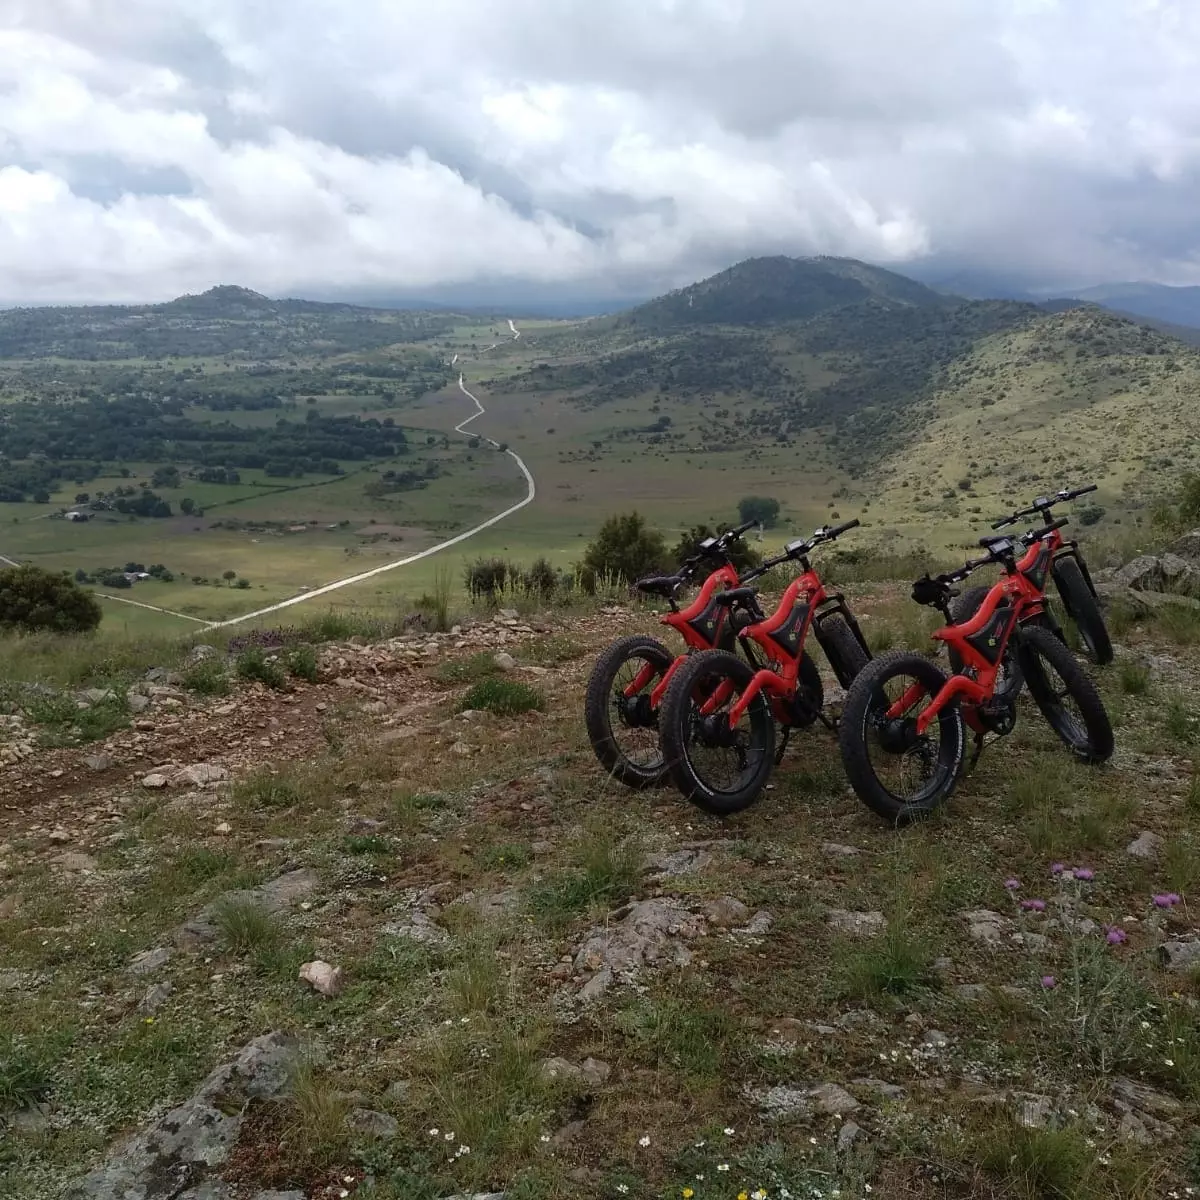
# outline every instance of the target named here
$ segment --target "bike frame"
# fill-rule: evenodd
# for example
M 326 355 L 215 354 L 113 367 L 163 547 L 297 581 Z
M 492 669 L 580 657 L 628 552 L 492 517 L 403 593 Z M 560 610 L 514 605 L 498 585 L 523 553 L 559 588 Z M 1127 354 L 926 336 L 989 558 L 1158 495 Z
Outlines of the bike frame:
M 737 587 L 741 581 L 736 570 L 731 564 L 723 564 L 708 576 L 695 599 L 687 608 L 664 614 L 659 618 L 660 623 L 675 629 L 683 639 L 689 650 L 705 650 L 714 648 L 728 638 L 729 612 L 727 606 L 714 602 L 712 598 L 718 592 Z M 650 694 L 650 705 L 657 709 L 676 670 L 687 657 L 687 653 L 676 657 Z M 630 699 L 639 694 L 654 678 L 655 668 L 647 663 L 622 693 L 625 698 Z
M 789 698 L 795 694 L 805 642 L 817 609 L 831 598 L 815 570 L 809 568 L 788 585 L 775 612 L 765 619 L 746 627 L 739 636 L 753 641 L 768 655 L 768 661 L 781 663 L 781 670 L 777 671 L 769 667 L 760 668 L 730 710 L 728 717 L 731 728 L 738 723 L 753 700 L 762 692 L 766 692 L 773 702 Z M 727 700 L 734 689 L 732 683 L 722 682 L 700 710 L 702 715 L 710 715 Z M 776 710 L 777 719 L 786 719 Z
M 1016 569 L 1044 595 L 1053 562 L 1061 558 L 1074 558 L 1089 589 L 1094 593 L 1095 589 L 1085 562 L 1079 553 L 1077 542 L 1064 539 L 1060 529 L 1054 528 L 1041 535 L 1016 564 Z
M 1005 651 L 1017 625 L 1022 621 L 1039 614 L 1043 607 L 1043 591 L 1018 568 L 1007 574 L 990 589 L 976 613 L 967 622 L 942 627 L 932 633 L 933 638 L 954 647 L 966 669 L 975 670 L 976 679 L 960 673 L 951 676 L 916 720 L 917 734 L 923 735 L 945 707 L 956 700 L 965 698 L 967 705 L 963 717 L 976 733 L 984 729 L 975 708 L 993 698 L 996 680 Z M 887 719 L 900 719 L 926 691 L 921 684 L 914 684 L 886 712 Z M 1029 551 L 1036 556 L 1039 545 Z

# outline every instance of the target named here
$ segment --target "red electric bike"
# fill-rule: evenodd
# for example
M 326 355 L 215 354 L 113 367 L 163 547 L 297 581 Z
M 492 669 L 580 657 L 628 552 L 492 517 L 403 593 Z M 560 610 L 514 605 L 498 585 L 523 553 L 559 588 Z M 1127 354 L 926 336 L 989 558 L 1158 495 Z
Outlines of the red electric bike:
M 712 604 L 729 613 L 728 623 L 735 631 L 745 660 L 723 647 L 693 654 L 679 665 L 663 699 L 660 726 L 662 749 L 674 782 L 686 799 L 714 815 L 728 815 L 748 807 L 760 796 L 773 768 L 780 761 L 792 731 L 820 721 L 833 728 L 823 712 L 823 691 L 809 682 L 810 656 L 804 651 L 808 632 L 813 631 L 840 683 L 847 688 L 871 658 L 860 628 L 839 593 L 829 593 L 807 558 L 814 548 L 860 525 L 854 519 L 836 527 L 819 529 L 811 538 L 790 543 L 783 554 L 743 577 L 741 586 L 713 594 Z M 787 562 L 797 562 L 803 572 L 788 585 L 775 612 L 768 617 L 759 606 L 756 588 L 746 585 L 751 577 Z M 775 744 L 776 723 L 784 732 L 777 751 Z
M 849 688 L 838 735 L 846 773 L 858 797 L 877 814 L 898 826 L 926 816 L 951 796 L 966 765 L 966 726 L 975 733 L 974 765 L 987 733 L 1008 734 L 1017 722 L 1016 696 L 1021 675 L 1046 721 L 1079 761 L 1098 764 L 1110 758 L 1115 745 L 1111 723 L 1096 688 L 1065 643 L 1045 625 L 1044 579 L 1031 578 L 1030 567 L 1047 549 L 1043 542 L 1068 522 L 1064 517 L 1043 527 L 1019 563 L 1016 548 L 1025 540 L 999 535 L 980 539 L 988 553 L 956 570 L 933 578 L 927 575 L 913 583 L 913 600 L 940 610 L 949 623 L 931 635 L 949 647 L 954 671 L 949 676 L 930 659 L 910 651 L 887 652 L 868 664 Z M 949 601 L 960 594 L 955 587 L 981 566 L 996 563 L 1005 572 L 966 621 L 955 622 Z M 1003 675 L 1019 681 L 1002 692 L 996 685 Z

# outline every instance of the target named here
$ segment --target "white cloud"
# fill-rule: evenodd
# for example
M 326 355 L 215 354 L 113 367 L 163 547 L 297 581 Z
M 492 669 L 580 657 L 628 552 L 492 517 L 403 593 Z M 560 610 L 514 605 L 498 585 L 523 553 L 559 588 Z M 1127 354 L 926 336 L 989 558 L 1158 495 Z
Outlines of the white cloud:
M 161 298 L 229 281 L 276 293 L 359 287 L 403 291 L 503 278 L 601 291 L 617 276 L 627 288 L 671 285 L 753 253 L 841 253 L 902 265 L 927 259 L 1007 270 L 1050 285 L 1128 276 L 1199 282 L 1200 240 L 1192 201 L 1200 180 L 1200 10 L 1191 0 L 839 0 L 510 0 L 501 7 L 474 0 L 260 0 L 7 0 L 0 28 L 0 282 L 6 300 Z

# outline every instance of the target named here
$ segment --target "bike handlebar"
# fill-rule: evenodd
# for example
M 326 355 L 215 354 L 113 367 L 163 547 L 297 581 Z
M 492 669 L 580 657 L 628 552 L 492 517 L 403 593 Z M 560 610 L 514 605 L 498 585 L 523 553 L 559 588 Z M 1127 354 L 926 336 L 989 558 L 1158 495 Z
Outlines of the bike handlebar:
M 998 529 L 1015 523 L 1024 517 L 1040 514 L 1047 518 L 1053 504 L 1064 503 L 1083 495 L 1097 490 L 1098 484 L 1087 484 L 1074 489 L 1062 489 L 1052 496 L 1037 498 L 1029 507 L 1014 512 L 1010 515 L 993 522 L 991 528 Z

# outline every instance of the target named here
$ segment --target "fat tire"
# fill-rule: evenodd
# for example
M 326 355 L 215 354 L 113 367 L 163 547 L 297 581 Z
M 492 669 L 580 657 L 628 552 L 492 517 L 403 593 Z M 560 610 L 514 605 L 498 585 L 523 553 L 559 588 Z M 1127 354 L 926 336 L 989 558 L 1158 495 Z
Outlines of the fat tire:
M 966 623 L 978 610 L 991 588 L 983 585 L 968 588 L 952 600 L 949 611 L 952 623 L 956 625 Z M 1015 645 L 1010 645 L 1005 664 L 1005 673 L 1002 687 L 998 678 L 994 694 L 995 700 L 1015 702 L 1025 682 L 1015 652 Z M 961 656 L 953 646 L 948 646 L 948 655 L 953 674 L 963 673 L 964 663 Z
M 889 677 L 904 672 L 920 680 L 933 695 L 948 681 L 945 672 L 928 658 L 914 652 L 899 650 L 875 657 L 860 673 L 849 690 L 839 728 L 839 747 L 847 777 L 855 793 L 868 808 L 895 827 L 900 828 L 929 816 L 953 794 L 962 770 L 965 754 L 965 728 L 960 706 L 956 701 L 948 705 L 938 715 L 939 736 L 949 738 L 952 757 L 944 785 L 928 800 L 915 804 L 898 798 L 881 783 L 872 766 L 868 750 L 866 725 L 876 689 Z
M 614 680 L 621 666 L 631 658 L 643 658 L 660 666 L 665 674 L 675 657 L 661 641 L 646 635 L 631 635 L 612 643 L 598 657 L 589 678 L 585 696 L 585 722 L 590 742 L 598 760 L 612 778 L 628 787 L 639 790 L 663 786 L 667 782 L 668 770 L 664 759 L 652 768 L 634 763 L 622 752 L 613 735 L 610 699 Z
M 749 684 L 755 673 L 754 668 L 735 654 L 722 650 L 707 650 L 693 654 L 677 670 L 668 687 L 660 709 L 660 742 L 672 781 L 686 800 L 712 815 L 728 816 L 746 809 L 759 798 L 774 767 L 775 725 L 767 697 L 760 692 L 751 705 L 765 711 L 763 747 L 759 768 L 752 779 L 735 792 L 714 792 L 696 774 L 687 753 L 687 726 L 692 692 L 699 677 L 707 673 L 720 674 L 732 680 L 741 691 Z
M 1113 661 L 1114 653 L 1111 639 L 1096 600 L 1087 584 L 1080 566 L 1073 558 L 1065 557 L 1055 561 L 1052 567 L 1052 575 L 1066 611 L 1074 622 L 1090 658 L 1098 665 L 1107 665 Z
M 838 613 L 834 613 L 818 622 L 816 628 L 817 639 L 840 685 L 848 690 L 853 681 L 871 659 L 845 618 Z
M 1113 753 L 1115 740 L 1109 717 L 1094 683 L 1069 649 L 1048 631 L 1040 627 L 1029 627 L 1021 631 L 1020 653 L 1029 691 L 1050 726 L 1079 761 L 1091 764 L 1098 764 L 1108 760 Z M 1086 727 L 1086 741 L 1080 745 L 1062 729 L 1062 708 L 1050 692 L 1039 658 L 1047 660 L 1059 675 L 1079 709 Z

